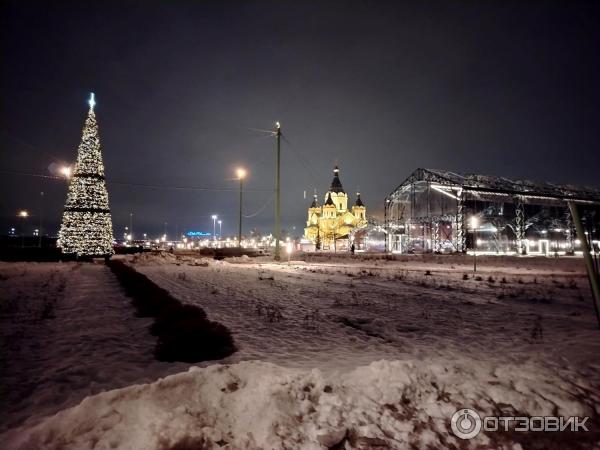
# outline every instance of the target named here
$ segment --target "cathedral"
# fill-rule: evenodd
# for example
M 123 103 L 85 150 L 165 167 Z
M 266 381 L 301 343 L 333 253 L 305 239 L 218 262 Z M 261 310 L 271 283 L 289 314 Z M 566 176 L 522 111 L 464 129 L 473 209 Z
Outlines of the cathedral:
M 348 209 L 348 194 L 344 191 L 339 176 L 339 169 L 336 165 L 334 169 L 334 176 L 329 191 L 325 194 L 323 205 L 319 205 L 316 193 L 308 211 L 308 218 L 305 230 L 305 238 L 314 244 L 317 249 L 330 250 L 339 250 L 350 246 L 352 231 L 367 226 L 366 213 L 366 208 L 361 199 L 359 192 L 353 206 Z

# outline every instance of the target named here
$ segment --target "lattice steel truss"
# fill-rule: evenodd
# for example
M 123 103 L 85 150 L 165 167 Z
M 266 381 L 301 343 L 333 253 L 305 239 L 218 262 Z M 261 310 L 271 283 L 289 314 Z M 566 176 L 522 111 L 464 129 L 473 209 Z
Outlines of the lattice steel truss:
M 467 209 L 467 203 L 484 202 L 514 205 L 514 222 L 510 225 L 514 232 L 518 252 L 523 253 L 527 227 L 531 226 L 532 217 L 526 217 L 526 205 L 532 205 L 565 208 L 563 219 L 568 251 L 573 249 L 574 233 L 572 221 L 565 202 L 570 201 L 595 207 L 600 206 L 600 189 L 595 188 L 507 178 L 473 174 L 464 175 L 453 172 L 432 169 L 418 168 L 405 181 L 396 187 L 385 199 L 385 217 L 384 226 L 388 234 L 406 229 L 408 224 L 427 221 L 429 227 L 434 230 L 431 240 L 432 249 L 439 249 L 438 232 L 440 220 L 450 220 L 453 228 L 452 245 L 456 251 L 465 251 L 467 246 L 467 231 L 466 214 L 474 212 Z M 429 216 L 429 193 L 432 189 L 456 200 L 456 210 L 446 218 Z M 415 217 L 404 209 L 412 210 L 415 200 L 415 188 L 418 185 L 427 187 L 427 206 L 427 217 Z

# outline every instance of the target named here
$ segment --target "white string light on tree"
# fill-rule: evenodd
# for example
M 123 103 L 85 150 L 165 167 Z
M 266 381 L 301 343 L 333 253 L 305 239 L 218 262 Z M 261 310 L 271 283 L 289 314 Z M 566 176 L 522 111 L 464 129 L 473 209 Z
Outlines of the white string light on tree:
M 86 257 L 107 256 L 113 254 L 113 235 L 111 218 L 99 137 L 98 128 L 94 112 L 95 98 L 92 92 L 89 102 L 90 107 L 83 131 L 82 139 L 78 151 L 77 162 L 71 178 L 60 231 L 58 244 L 64 254 L 75 254 L 79 257 Z

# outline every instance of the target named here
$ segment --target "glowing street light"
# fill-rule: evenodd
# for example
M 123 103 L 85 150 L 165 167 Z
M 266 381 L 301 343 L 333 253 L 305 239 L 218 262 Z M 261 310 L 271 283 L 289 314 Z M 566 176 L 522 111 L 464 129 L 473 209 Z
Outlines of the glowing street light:
M 60 173 L 67 179 L 68 179 L 72 176 L 71 175 L 72 170 L 70 166 L 62 166 L 59 170 Z
M 22 218 L 27 218 L 29 215 L 28 211 L 24 210 L 20 210 L 22 211 L 19 211 L 18 216 Z
M 218 220 L 219 228 L 219 239 L 223 238 L 222 237 L 222 220 Z
M 236 174 L 238 178 L 238 179 L 242 179 L 246 177 L 247 173 L 245 169 L 243 168 L 240 168 L 236 169 Z

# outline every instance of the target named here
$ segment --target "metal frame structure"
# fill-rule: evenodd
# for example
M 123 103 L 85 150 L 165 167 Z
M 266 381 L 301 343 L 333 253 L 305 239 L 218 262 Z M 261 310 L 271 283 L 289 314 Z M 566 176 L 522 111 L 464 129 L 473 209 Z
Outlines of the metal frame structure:
M 466 252 L 469 234 L 467 219 L 470 215 L 495 216 L 484 212 L 484 208 L 500 212 L 495 217 L 502 217 L 502 230 L 510 228 L 510 244 L 513 252 L 519 254 L 527 252 L 529 248 L 528 233 L 538 214 L 552 215 L 552 222 L 561 225 L 561 246 L 567 253 L 575 251 L 575 230 L 567 202 L 574 202 L 586 209 L 594 211 L 600 216 L 600 189 L 550 183 L 473 174 L 467 175 L 432 169 L 418 168 L 385 198 L 384 223 L 387 250 L 404 252 L 405 248 L 396 248 L 401 237 L 414 241 L 410 231 L 418 224 L 422 231 L 420 239 L 422 251 L 440 251 L 439 229 L 443 223 L 452 228 L 452 250 L 459 252 Z M 496 230 L 491 238 L 498 240 L 501 233 Z M 511 220 L 508 225 L 505 220 L 509 215 Z

